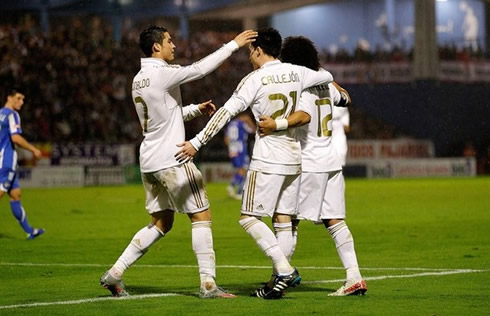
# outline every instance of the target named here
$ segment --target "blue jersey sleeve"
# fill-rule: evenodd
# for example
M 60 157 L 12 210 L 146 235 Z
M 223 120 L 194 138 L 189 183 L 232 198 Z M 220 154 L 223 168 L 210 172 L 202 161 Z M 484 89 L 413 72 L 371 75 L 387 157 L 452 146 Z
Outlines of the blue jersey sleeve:
M 20 118 L 19 114 L 16 112 L 12 112 L 12 113 L 8 115 L 9 131 L 10 135 L 17 134 L 22 134 Z

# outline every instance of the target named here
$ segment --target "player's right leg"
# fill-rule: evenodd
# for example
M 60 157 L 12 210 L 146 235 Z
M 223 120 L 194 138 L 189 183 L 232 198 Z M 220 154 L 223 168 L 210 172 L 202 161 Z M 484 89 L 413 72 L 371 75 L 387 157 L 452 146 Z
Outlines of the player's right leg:
M 27 218 L 27 215 L 21 203 L 21 191 L 18 179 L 17 174 L 14 170 L 7 168 L 2 168 L 0 171 L 0 191 L 4 192 L 2 195 L 6 192 L 10 195 L 10 205 L 12 213 L 19 223 L 20 225 L 27 234 L 27 239 L 31 240 L 43 234 L 45 230 L 41 228 L 35 228 L 30 225 Z
M 116 297 L 129 295 L 127 294 L 122 278 L 126 270 L 146 253 L 152 245 L 160 239 L 171 230 L 174 219 L 174 211 L 169 209 L 170 205 L 168 202 L 168 194 L 163 186 L 153 174 L 143 174 L 142 179 L 146 194 L 146 207 L 152 218 L 151 224 L 144 227 L 137 232 L 133 237 L 131 241 L 116 262 L 100 279 L 100 284 L 111 292 L 112 295 Z
M 345 190 L 345 183 L 341 170 L 334 172 L 329 172 L 328 184 L 325 195 L 325 206 L 322 212 L 321 218 L 327 230 L 331 236 L 336 246 L 339 257 L 346 271 L 346 280 L 342 286 L 335 292 L 330 294 L 330 296 L 363 295 L 367 290 L 366 282 L 362 278 L 359 268 L 356 254 L 354 246 L 354 240 L 349 228 L 344 220 L 346 215 L 345 208 L 344 194 Z
M 298 284 L 301 278 L 297 272 L 289 263 L 281 248 L 275 235 L 261 219 L 262 216 L 271 216 L 275 213 L 279 198 L 282 194 L 284 190 L 283 185 L 286 182 L 291 182 L 299 176 L 287 176 L 272 174 L 266 174 L 255 171 L 249 171 L 245 183 L 242 204 L 242 215 L 239 222 L 242 227 L 256 242 L 265 255 L 270 258 L 273 264 L 273 270 L 277 271 L 277 275 L 270 284 L 269 291 L 264 287 L 262 293 L 251 295 L 262 297 L 268 299 L 274 299 L 281 298 L 285 288 Z M 296 212 L 296 202 L 288 207 L 281 210 L 286 214 L 290 214 Z M 293 178 L 286 181 L 288 177 Z

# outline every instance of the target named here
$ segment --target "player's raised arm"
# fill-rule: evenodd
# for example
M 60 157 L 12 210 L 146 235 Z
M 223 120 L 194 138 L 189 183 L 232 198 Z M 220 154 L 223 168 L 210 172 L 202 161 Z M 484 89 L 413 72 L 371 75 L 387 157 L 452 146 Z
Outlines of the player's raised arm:
M 194 63 L 188 66 L 180 67 L 179 66 L 175 67 L 171 66 L 170 69 L 166 69 L 165 76 L 162 80 L 167 81 L 165 85 L 169 86 L 180 85 L 203 77 L 213 71 L 222 64 L 225 60 L 231 56 L 233 52 L 253 41 L 257 35 L 257 32 L 250 30 L 246 30 L 235 37 L 235 39 L 229 42 L 213 53 Z

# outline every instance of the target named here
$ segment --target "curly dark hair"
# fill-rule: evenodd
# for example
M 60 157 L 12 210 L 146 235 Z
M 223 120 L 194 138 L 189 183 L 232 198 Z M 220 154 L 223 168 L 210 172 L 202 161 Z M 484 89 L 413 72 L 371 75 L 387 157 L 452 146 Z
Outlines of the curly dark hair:
M 300 35 L 295 37 L 291 36 L 286 38 L 283 43 L 280 57 L 281 61 L 293 64 L 304 66 L 313 70 L 317 71 L 320 67 L 320 63 L 317 50 L 313 42 L 309 39 Z
M 264 28 L 258 30 L 258 35 L 255 41 L 250 44 L 255 48 L 260 47 L 264 52 L 266 54 L 275 58 L 278 58 L 281 52 L 282 38 L 280 34 L 276 29 L 272 28 Z
M 157 26 L 152 26 L 141 32 L 140 36 L 139 45 L 146 57 L 151 57 L 152 53 L 152 48 L 154 43 L 161 43 L 164 37 L 164 33 L 169 31 L 165 27 Z

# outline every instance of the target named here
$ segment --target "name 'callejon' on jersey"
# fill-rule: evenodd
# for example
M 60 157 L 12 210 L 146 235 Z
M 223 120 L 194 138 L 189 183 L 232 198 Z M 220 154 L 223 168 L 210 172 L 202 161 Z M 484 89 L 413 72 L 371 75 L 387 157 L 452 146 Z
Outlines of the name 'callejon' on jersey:
M 262 85 L 275 84 L 285 83 L 294 82 L 299 82 L 299 76 L 296 72 L 292 72 L 288 74 L 276 75 L 271 75 L 265 76 L 261 78 Z

